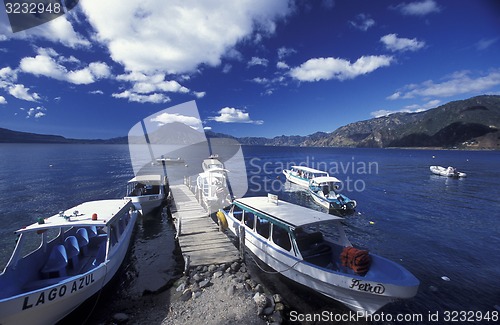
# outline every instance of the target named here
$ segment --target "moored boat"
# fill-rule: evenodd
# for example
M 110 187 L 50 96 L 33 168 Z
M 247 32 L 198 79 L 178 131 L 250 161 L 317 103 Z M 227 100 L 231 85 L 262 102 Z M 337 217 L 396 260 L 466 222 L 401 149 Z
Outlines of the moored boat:
M 465 177 L 468 175 L 466 173 L 460 172 L 455 168 L 450 166 L 446 168 L 441 166 L 430 166 L 430 171 L 434 174 L 447 177 L 452 177 L 456 178 Z
M 334 177 L 317 177 L 310 180 L 309 187 L 309 192 L 315 202 L 326 208 L 330 210 L 334 210 L 347 213 L 351 212 L 357 207 L 357 202 L 338 192 L 341 184 L 341 181 Z
M 245 246 L 262 261 L 283 275 L 324 295 L 341 302 L 353 310 L 362 312 L 370 315 L 394 300 L 415 297 L 419 286 L 419 280 L 401 265 L 377 255 L 353 248 L 346 236 L 340 222 L 343 218 L 289 203 L 263 197 L 249 197 L 234 200 L 231 206 L 216 213 L 221 225 L 227 225 L 228 229 L 237 236 L 244 239 Z
M 222 169 L 224 169 L 225 168 L 223 163 L 219 160 L 219 156 L 216 154 L 212 154 L 214 155 L 211 155 L 207 158 L 203 160 L 202 165 L 203 172 L 213 168 Z
M 222 168 L 213 167 L 199 174 L 196 181 L 196 194 L 200 202 L 204 204 L 209 211 L 215 211 L 228 205 L 229 205 L 231 200 L 227 184 L 227 170 Z
M 170 165 L 173 164 L 185 164 L 185 160 L 180 157 L 175 157 L 177 158 L 171 157 L 164 157 L 156 159 L 155 164 L 161 165 L 162 164 Z
M 167 194 L 167 179 L 165 176 L 157 174 L 150 175 L 138 175 L 127 182 L 127 193 L 124 199 L 131 200 L 137 209 L 144 215 L 151 213 L 155 209 L 160 207 L 162 203 L 165 199 Z
M 323 171 L 303 166 L 293 166 L 289 169 L 284 169 L 283 172 L 287 180 L 291 182 L 307 188 L 310 180 L 316 177 L 328 177 L 329 175 L 328 173 Z
M 138 213 L 130 201 L 119 199 L 86 202 L 48 218 L 39 218 L 37 223 L 15 231 L 19 237 L 12 255 L 0 277 L 0 324 L 54 324 L 63 318 L 107 284 L 116 273 L 123 261 L 127 251 Z

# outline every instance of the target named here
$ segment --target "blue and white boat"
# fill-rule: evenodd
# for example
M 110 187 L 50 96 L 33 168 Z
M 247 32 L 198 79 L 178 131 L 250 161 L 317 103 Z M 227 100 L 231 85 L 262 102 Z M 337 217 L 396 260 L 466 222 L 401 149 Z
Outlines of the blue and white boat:
M 278 202 L 277 197 L 247 197 L 234 200 L 231 206 L 216 213 L 221 226 L 225 226 L 241 240 L 249 250 L 263 262 L 286 277 L 340 302 L 352 309 L 368 315 L 373 314 L 385 305 L 398 299 L 412 298 L 416 295 L 419 285 L 419 280 L 401 265 L 379 256 L 364 251 L 366 258 L 371 261 L 362 274 L 342 262 L 344 252 L 352 249 L 351 244 L 347 238 L 340 222 L 343 218 L 282 201 Z
M 330 175 L 327 172 L 311 168 L 304 166 L 293 166 L 289 169 L 283 169 L 283 173 L 288 181 L 299 185 L 303 187 L 307 188 L 310 180 L 316 177 L 326 177 Z
M 38 222 L 16 231 L 19 237 L 12 255 L 4 270 L 0 275 L 0 324 L 55 324 L 104 287 L 116 273 L 126 255 L 138 214 L 131 201 L 119 199 L 86 202 L 48 218 L 38 218 Z
M 338 192 L 341 184 L 341 181 L 334 177 L 328 176 L 330 177 L 318 177 L 311 180 L 309 184 L 309 192 L 315 202 L 329 210 L 333 210 L 348 213 L 354 211 L 357 205 L 357 202 Z
M 168 194 L 168 181 L 166 176 L 158 174 L 150 174 L 146 175 L 138 175 L 127 182 L 127 193 L 124 199 L 131 200 L 135 207 L 144 215 L 148 214 L 159 208 L 166 198 Z

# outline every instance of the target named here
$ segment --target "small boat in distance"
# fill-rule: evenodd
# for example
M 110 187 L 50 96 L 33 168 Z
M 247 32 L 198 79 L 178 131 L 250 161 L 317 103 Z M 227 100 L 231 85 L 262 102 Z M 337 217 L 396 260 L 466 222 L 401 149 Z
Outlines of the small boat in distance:
M 12 255 L 4 270 L 0 275 L 0 324 L 55 324 L 104 287 L 113 277 L 122 263 L 127 252 L 138 213 L 130 201 L 119 199 L 86 202 L 48 218 L 38 218 L 38 222 L 16 231 L 19 237 Z
M 172 158 L 174 157 L 163 157 L 161 158 L 156 159 L 155 165 L 159 165 L 164 164 L 168 165 L 175 164 L 185 164 L 185 160 L 180 157 Z
M 356 201 L 350 199 L 346 196 L 336 191 L 340 188 L 341 181 L 334 177 L 317 177 L 310 180 L 309 187 L 309 192 L 315 202 L 328 209 L 337 211 L 343 213 L 348 213 L 353 212 L 357 205 Z
M 303 166 L 293 166 L 289 169 L 284 169 L 283 172 L 287 180 L 291 182 L 307 188 L 310 180 L 316 177 L 328 177 L 329 175 L 328 173 L 323 171 Z
M 441 166 L 430 166 L 430 171 L 434 174 L 442 176 L 458 178 L 462 177 L 466 177 L 467 175 L 466 173 L 460 172 L 455 168 L 450 166 L 446 168 Z
M 226 227 L 244 242 L 246 247 L 263 262 L 281 274 L 326 296 L 341 302 L 351 309 L 370 315 L 394 300 L 411 298 L 416 295 L 419 285 L 419 280 L 401 265 L 367 251 L 353 248 L 346 235 L 340 222 L 343 218 L 278 200 L 276 195 L 269 197 L 247 197 L 234 200 L 230 207 L 218 211 L 217 216 L 221 225 Z
M 151 213 L 155 209 L 160 207 L 162 203 L 165 199 L 168 191 L 167 179 L 165 176 L 158 174 L 153 174 L 149 175 L 138 175 L 127 182 L 127 193 L 124 199 L 131 200 L 137 209 L 144 215 Z

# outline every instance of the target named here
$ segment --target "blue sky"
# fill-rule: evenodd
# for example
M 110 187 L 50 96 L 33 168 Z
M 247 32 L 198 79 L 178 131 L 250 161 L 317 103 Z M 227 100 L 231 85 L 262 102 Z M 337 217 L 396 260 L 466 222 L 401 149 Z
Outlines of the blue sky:
M 327 0 L 323 1 L 246 0 L 238 1 L 81 0 L 71 12 L 48 23 L 22 32 L 12 33 L 4 8 L 0 6 L 0 127 L 29 132 L 61 135 L 74 138 L 108 138 L 126 135 L 132 126 L 149 115 L 172 106 L 195 100 L 205 129 L 237 136 L 307 135 L 319 131 L 330 132 L 346 124 L 399 111 L 414 112 L 429 109 L 451 101 L 483 94 L 500 94 L 500 6 L 497 1 L 473 0 L 442 1 L 438 0 L 396 1 Z

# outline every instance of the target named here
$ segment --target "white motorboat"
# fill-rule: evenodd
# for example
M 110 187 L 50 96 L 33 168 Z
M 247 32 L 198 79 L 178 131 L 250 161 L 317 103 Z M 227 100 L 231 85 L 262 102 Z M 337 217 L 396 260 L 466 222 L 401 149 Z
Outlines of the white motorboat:
M 341 184 L 341 181 L 334 177 L 317 177 L 310 180 L 309 187 L 309 192 L 312 197 L 316 203 L 330 210 L 335 210 L 341 212 L 351 212 L 357 207 L 357 202 L 338 192 Z
M 459 178 L 462 177 L 466 177 L 467 175 L 466 173 L 460 172 L 455 168 L 450 166 L 446 168 L 441 166 L 430 166 L 430 171 L 434 174 L 442 176 Z
M 202 202 L 209 211 L 216 211 L 220 208 L 226 207 L 230 204 L 231 200 L 227 184 L 227 170 L 222 168 L 211 167 L 198 175 L 196 182 L 196 194 L 200 202 Z
M 127 192 L 125 199 L 131 200 L 137 209 L 144 215 L 151 213 L 155 209 L 160 207 L 162 203 L 165 199 L 167 194 L 167 179 L 165 176 L 157 174 L 150 175 L 138 175 L 127 182 Z
M 180 157 L 172 158 L 174 157 L 164 157 L 156 159 L 155 164 L 158 165 L 167 164 L 165 165 L 180 164 L 185 164 L 185 160 Z
M 353 248 L 346 236 L 340 222 L 343 218 L 289 203 L 266 197 L 247 197 L 234 200 L 231 206 L 216 213 L 221 226 L 225 226 L 239 238 L 244 238 L 245 245 L 252 253 L 269 266 L 283 275 L 324 295 L 339 301 L 351 309 L 371 315 L 385 305 L 397 299 L 415 297 L 419 286 L 419 280 L 411 273 L 400 265 L 377 255 Z M 364 259 L 358 261 L 358 255 Z
M 214 155 L 210 155 L 207 159 L 204 159 L 202 163 L 202 167 L 203 171 L 206 171 L 213 168 L 222 169 L 224 169 L 225 168 L 223 163 L 218 159 L 220 157 L 216 154 L 212 154 Z
M 310 180 L 316 177 L 328 177 L 329 175 L 328 173 L 323 171 L 303 166 L 293 166 L 289 169 L 283 170 L 283 173 L 288 181 L 292 182 L 307 188 Z
M 138 213 L 130 201 L 119 199 L 86 202 L 48 218 L 38 218 L 38 222 L 16 231 L 19 237 L 12 255 L 4 270 L 0 275 L 0 324 L 55 324 L 104 287 L 116 273 L 126 255 Z

